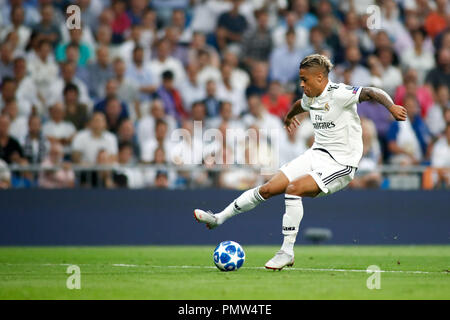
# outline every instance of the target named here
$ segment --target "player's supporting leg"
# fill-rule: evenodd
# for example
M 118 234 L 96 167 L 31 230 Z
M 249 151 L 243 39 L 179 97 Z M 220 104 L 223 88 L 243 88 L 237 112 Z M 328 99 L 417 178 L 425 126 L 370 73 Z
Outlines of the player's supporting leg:
M 216 214 L 198 209 L 194 210 L 194 215 L 197 221 L 206 223 L 207 227 L 212 229 L 223 223 L 230 218 L 238 214 L 251 210 L 264 201 L 273 196 L 284 193 L 289 182 L 285 175 L 281 172 L 279 172 L 267 182 L 261 186 L 248 190 L 243 193 L 226 207 L 224 210 Z
M 286 189 L 285 196 L 285 202 L 286 210 L 282 222 L 282 232 L 284 236 L 283 243 L 280 250 L 276 253 L 274 257 L 266 263 L 265 267 L 269 269 L 280 270 L 286 266 L 292 266 L 294 263 L 294 246 L 298 232 L 300 223 L 303 216 L 303 210 L 302 197 L 307 196 L 313 197 L 320 193 L 320 189 L 314 179 L 309 175 L 305 175 L 289 183 Z

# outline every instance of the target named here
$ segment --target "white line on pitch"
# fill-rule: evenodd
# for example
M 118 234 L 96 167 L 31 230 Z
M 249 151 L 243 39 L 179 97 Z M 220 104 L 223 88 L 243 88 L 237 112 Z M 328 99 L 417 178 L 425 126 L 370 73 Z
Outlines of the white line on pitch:
M 111 264 L 111 266 L 118 267 L 122 267 L 137 268 L 139 267 L 146 268 L 187 269 L 215 269 L 215 266 L 175 265 L 170 266 L 148 265 L 124 264 Z M 368 271 L 361 269 L 345 269 L 323 268 L 308 268 L 288 267 L 283 269 L 287 271 L 300 271 L 323 272 L 359 272 L 365 273 Z M 419 274 L 434 274 L 438 273 L 447 274 L 450 272 L 446 271 L 425 271 L 403 270 L 381 270 L 374 272 L 387 273 L 396 273 Z M 37 264 L 29 263 L 31 264 L 23 263 L 0 263 L 6 265 L 39 266 L 67 266 L 72 265 L 67 263 L 53 263 Z M 262 267 L 243 267 L 243 269 L 247 269 L 262 270 L 266 268 Z M 82 266 L 94 266 L 98 264 L 76 264 Z

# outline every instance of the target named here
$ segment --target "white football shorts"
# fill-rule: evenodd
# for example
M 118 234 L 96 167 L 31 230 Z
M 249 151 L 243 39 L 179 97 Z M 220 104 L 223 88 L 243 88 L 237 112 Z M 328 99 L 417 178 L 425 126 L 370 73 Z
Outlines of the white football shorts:
M 324 149 L 314 149 L 310 148 L 304 153 L 281 167 L 280 169 L 286 176 L 290 182 L 304 175 L 308 174 L 313 177 L 321 190 L 317 197 L 329 195 L 345 188 L 354 177 L 357 168 L 340 164 Z

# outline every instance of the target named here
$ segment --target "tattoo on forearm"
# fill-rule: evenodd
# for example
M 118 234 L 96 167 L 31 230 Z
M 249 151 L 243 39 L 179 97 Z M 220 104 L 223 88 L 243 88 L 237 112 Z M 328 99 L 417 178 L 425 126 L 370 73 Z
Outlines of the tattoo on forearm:
M 384 91 L 378 88 L 372 87 L 364 87 L 361 92 L 359 98 L 360 102 L 365 101 L 372 100 L 376 101 L 381 104 L 388 108 L 394 104 L 394 103 L 390 96 Z

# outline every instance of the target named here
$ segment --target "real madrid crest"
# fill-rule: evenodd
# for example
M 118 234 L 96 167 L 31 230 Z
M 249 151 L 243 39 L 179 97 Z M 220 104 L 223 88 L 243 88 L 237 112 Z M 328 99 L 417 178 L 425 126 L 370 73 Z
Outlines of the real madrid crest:
M 324 107 L 324 110 L 328 112 L 330 109 L 330 107 L 328 103 L 326 103 Z

